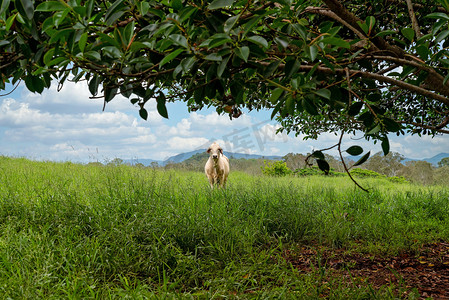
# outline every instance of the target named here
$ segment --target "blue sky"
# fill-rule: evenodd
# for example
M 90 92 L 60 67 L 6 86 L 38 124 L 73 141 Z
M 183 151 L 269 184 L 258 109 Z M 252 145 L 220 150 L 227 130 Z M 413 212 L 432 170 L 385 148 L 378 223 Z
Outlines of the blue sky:
M 234 152 L 269 155 L 284 155 L 291 152 L 304 154 L 313 150 L 330 146 L 338 142 L 338 136 L 332 133 L 324 134 L 317 140 L 303 140 L 303 136 L 276 134 L 277 125 L 275 121 L 270 121 L 270 111 L 258 111 L 246 112 L 238 118 L 231 121 L 227 115 L 219 115 L 212 109 L 189 113 L 184 103 L 172 103 L 168 105 L 169 120 L 159 117 L 156 108 L 155 101 L 150 101 L 146 107 L 150 115 L 147 121 L 141 119 L 138 114 L 138 109 L 125 98 L 117 96 L 102 112 L 103 104 L 102 100 L 91 100 L 86 83 L 67 83 L 58 93 L 55 85 L 40 95 L 28 92 L 23 85 L 9 95 L 0 97 L 0 155 L 29 158 L 39 160 L 86 162 L 98 161 L 103 162 L 117 158 L 147 158 L 162 160 L 180 153 L 205 148 L 213 141 L 218 141 L 226 151 Z M 398 152 L 410 158 L 428 158 L 442 152 L 449 152 L 449 136 L 426 137 L 410 136 L 397 137 L 392 135 L 390 143 L 392 151 Z M 348 136 L 344 141 L 343 149 L 355 144 L 361 145 L 366 151 L 371 150 L 373 154 L 381 150 L 379 145 Z M 12 86 L 0 93 L 3 94 L 12 90 Z M 336 156 L 336 151 L 328 153 Z

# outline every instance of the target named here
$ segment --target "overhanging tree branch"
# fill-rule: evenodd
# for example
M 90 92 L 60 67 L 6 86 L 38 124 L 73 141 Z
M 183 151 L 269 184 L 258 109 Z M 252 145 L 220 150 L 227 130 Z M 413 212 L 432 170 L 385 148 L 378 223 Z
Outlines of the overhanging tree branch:
M 431 98 L 449 106 L 449 98 L 438 94 L 421 87 L 417 86 L 398 80 L 385 76 L 381 74 L 363 71 L 355 70 L 349 70 L 349 74 L 352 76 L 360 76 L 360 77 L 373 79 L 384 83 L 388 83 L 393 85 L 410 91 L 423 96 Z M 336 74 L 341 76 L 345 76 L 345 69 L 341 68 L 335 68 L 333 71 L 331 68 L 320 66 L 301 65 L 299 68 L 299 71 L 309 72 L 313 69 L 320 73 L 327 74 Z M 259 64 L 266 65 L 270 64 L 266 62 L 259 62 Z M 279 67 L 285 67 L 285 65 L 280 64 Z
M 408 10 L 412 24 L 412 27 L 415 32 L 417 38 L 420 38 L 422 35 L 420 31 L 420 28 L 416 19 L 415 13 L 414 12 L 413 5 L 411 0 L 406 0 Z

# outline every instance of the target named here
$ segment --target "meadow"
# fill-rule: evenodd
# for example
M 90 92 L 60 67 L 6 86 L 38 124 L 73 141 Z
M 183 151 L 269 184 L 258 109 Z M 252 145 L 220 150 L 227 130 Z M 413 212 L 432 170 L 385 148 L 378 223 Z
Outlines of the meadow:
M 385 179 L 360 179 L 360 183 L 371 190 L 369 194 L 360 190 L 346 177 L 281 177 L 254 176 L 241 172 L 231 172 L 227 188 L 223 190 L 210 190 L 204 173 L 163 170 L 125 166 L 97 166 L 68 163 L 42 162 L 0 156 L 0 294 L 6 299 L 185 299 L 248 299 L 310 299 L 322 297 L 333 299 L 418 298 L 422 296 L 417 287 L 401 283 L 400 279 L 377 285 L 358 275 L 344 276 L 330 267 L 332 252 L 371 258 L 392 257 L 406 253 L 412 257 L 422 257 L 425 245 L 449 240 L 449 188 L 418 186 L 407 183 L 393 183 Z M 299 268 L 297 262 L 307 253 L 310 260 L 305 268 Z M 351 264 L 344 264 L 342 270 L 351 272 Z

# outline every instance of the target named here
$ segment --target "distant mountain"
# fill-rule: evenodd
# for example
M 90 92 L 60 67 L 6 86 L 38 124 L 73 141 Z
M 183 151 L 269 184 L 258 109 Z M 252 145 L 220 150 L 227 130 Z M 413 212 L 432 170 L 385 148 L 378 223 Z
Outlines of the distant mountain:
M 438 162 L 439 162 L 444 158 L 449 157 L 449 153 L 440 153 L 430 158 L 418 159 L 412 159 L 406 158 L 404 161 L 404 162 L 409 161 L 420 161 L 418 160 L 426 161 L 436 166 L 437 166 Z
M 133 165 L 140 163 L 148 167 L 152 162 L 157 162 L 161 166 L 165 166 L 168 162 L 174 163 L 178 163 L 182 162 L 199 153 L 205 153 L 207 149 L 200 149 L 192 151 L 178 154 L 170 157 L 164 160 L 142 159 L 123 159 L 124 163 L 127 163 Z M 224 153 L 228 158 L 241 159 L 241 158 L 246 159 L 262 159 L 277 160 L 281 160 L 283 156 L 266 156 L 253 154 L 237 153 L 229 152 L 224 150 Z
M 133 165 L 140 163 L 148 167 L 153 162 L 159 163 L 157 165 L 164 166 L 170 162 L 175 163 L 179 163 L 184 161 L 199 153 L 203 153 L 206 152 L 206 148 L 178 154 L 170 157 L 164 160 L 142 159 L 124 159 L 124 162 Z M 277 160 L 281 160 L 283 156 L 266 156 L 254 154 L 236 153 L 224 151 L 224 153 L 228 158 L 241 159 L 260 159 Z M 410 161 L 420 161 L 418 160 L 426 161 L 436 166 L 442 158 L 449 157 L 449 153 L 440 153 L 430 158 L 418 159 L 404 158 L 403 163 Z M 351 156 L 345 158 L 350 160 L 356 161 L 362 156 Z
M 404 164 L 409 161 L 425 161 L 430 163 L 435 166 L 437 166 L 438 162 L 442 159 L 446 157 L 449 157 L 449 153 L 440 153 L 430 158 L 417 159 L 407 158 L 406 156 L 402 162 Z M 345 161 L 347 159 L 353 160 L 354 162 L 358 161 L 361 157 L 361 155 L 357 156 L 351 156 L 345 157 Z
M 164 160 L 164 165 L 169 162 L 176 163 L 180 163 L 196 154 L 206 152 L 206 149 L 198 149 L 200 150 L 196 150 L 184 153 L 181 153 L 174 156 L 172 156 Z
M 163 162 L 164 161 L 149 159 L 141 159 L 136 158 L 132 159 L 125 159 L 122 161 L 126 164 L 135 165 L 139 163 L 144 164 L 142 165 L 147 166 L 151 165 L 152 162 L 155 162 L 159 164 L 160 166 Z
M 224 151 L 224 156 L 225 154 L 228 158 L 241 159 L 239 158 L 250 159 L 258 159 L 260 158 L 274 160 L 278 160 L 282 159 L 282 156 L 266 156 L 253 154 L 237 153 L 230 152 L 226 151 Z M 165 163 L 172 162 L 177 163 L 182 162 L 196 154 L 201 153 L 205 153 L 207 149 L 201 149 L 192 151 L 189 152 L 183 153 L 170 157 L 164 161 Z
M 252 154 L 248 154 L 236 153 L 228 152 L 224 151 L 224 153 L 228 158 L 241 159 L 261 159 L 276 160 L 280 160 L 284 157 L 282 156 L 267 156 Z

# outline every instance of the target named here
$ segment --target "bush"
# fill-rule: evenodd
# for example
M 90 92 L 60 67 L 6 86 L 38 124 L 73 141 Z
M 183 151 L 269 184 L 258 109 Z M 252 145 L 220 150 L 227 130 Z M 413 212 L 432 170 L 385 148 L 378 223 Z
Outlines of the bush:
M 325 175 L 323 171 L 321 170 L 316 166 L 311 166 L 313 167 L 307 167 L 300 169 L 296 169 L 294 172 L 295 175 L 300 176 L 306 176 L 321 175 Z M 337 172 L 332 168 L 331 168 L 328 175 L 325 176 L 343 176 L 347 174 L 343 172 Z
M 381 178 L 385 178 L 387 176 L 378 173 L 374 171 L 365 169 L 356 168 L 356 169 L 351 170 L 350 173 L 352 176 L 359 177 Z
M 388 177 L 388 180 L 395 183 L 409 183 L 404 176 L 399 176 L 401 177 L 395 176 L 391 176 L 393 177 Z
M 292 173 L 292 171 L 287 167 L 286 162 L 280 161 L 272 161 L 272 162 L 264 160 L 264 164 L 261 168 L 263 174 L 271 176 L 284 176 L 288 175 Z
M 307 167 L 299 169 L 296 169 L 294 172 L 295 175 L 300 176 L 308 176 L 319 175 L 323 175 L 323 171 L 319 170 L 320 169 L 316 166 L 312 166 L 314 167 Z

